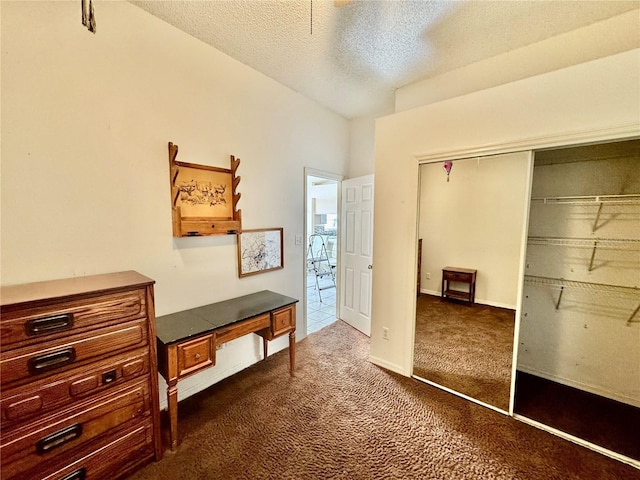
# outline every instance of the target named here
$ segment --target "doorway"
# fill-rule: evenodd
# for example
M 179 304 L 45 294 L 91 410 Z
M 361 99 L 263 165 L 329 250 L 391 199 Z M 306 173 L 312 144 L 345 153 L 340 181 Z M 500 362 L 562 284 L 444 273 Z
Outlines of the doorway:
M 336 321 L 337 315 L 339 244 L 338 240 L 339 220 L 339 202 L 340 182 L 342 177 L 325 172 L 305 169 L 305 283 L 306 329 L 307 335 L 318 331 Z

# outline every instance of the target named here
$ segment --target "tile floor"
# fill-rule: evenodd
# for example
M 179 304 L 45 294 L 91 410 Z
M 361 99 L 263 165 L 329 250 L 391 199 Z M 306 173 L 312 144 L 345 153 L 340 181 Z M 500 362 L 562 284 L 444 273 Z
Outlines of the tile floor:
M 330 279 L 326 278 L 319 279 L 319 285 L 322 290 L 320 292 L 322 299 L 321 303 L 316 289 L 315 276 L 311 273 L 307 278 L 307 334 L 311 334 L 336 321 L 336 289 Z

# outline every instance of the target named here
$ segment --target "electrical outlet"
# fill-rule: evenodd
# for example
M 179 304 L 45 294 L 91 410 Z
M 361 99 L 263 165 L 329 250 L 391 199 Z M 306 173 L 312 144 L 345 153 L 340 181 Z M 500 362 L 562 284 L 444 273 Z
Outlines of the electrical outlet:
M 426 273 L 426 278 L 427 280 L 431 279 L 431 273 L 429 272 Z
M 216 349 L 217 351 L 221 350 L 225 347 L 226 343 L 221 343 L 223 344 L 218 344 L 216 345 Z
M 388 327 L 383 327 L 383 339 L 389 339 L 389 331 Z

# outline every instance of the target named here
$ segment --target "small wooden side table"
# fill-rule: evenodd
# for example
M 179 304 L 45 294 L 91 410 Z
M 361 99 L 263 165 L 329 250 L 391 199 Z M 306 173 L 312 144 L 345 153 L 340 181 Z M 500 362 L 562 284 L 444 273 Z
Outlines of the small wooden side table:
M 452 298 L 466 301 L 472 304 L 475 302 L 475 294 L 477 270 L 455 267 L 446 266 L 442 271 L 442 298 Z M 468 291 L 458 290 L 451 287 L 451 282 L 465 283 L 469 285 Z

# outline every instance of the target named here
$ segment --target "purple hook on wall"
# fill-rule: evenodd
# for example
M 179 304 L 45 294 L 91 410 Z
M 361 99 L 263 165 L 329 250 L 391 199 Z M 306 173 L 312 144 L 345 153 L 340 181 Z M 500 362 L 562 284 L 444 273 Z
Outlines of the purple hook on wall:
M 453 164 L 453 162 L 451 161 L 445 161 L 443 165 L 443 167 L 446 173 L 447 177 L 447 182 L 449 181 L 449 177 Z

